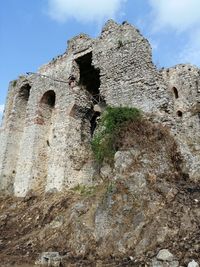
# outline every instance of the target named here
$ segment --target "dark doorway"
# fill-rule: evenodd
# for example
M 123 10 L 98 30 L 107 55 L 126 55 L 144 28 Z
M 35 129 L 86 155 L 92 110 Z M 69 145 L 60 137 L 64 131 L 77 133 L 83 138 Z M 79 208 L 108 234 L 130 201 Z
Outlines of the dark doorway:
M 101 102 L 102 98 L 101 100 L 99 89 L 100 85 L 100 73 L 99 69 L 95 69 L 93 65 L 92 67 L 92 52 L 91 52 L 77 59 L 76 60 L 77 63 L 79 67 L 80 73 L 80 78 L 79 85 L 89 92 L 92 97 L 93 102 L 94 104 L 97 103 Z
M 99 118 L 101 114 L 99 113 L 101 112 L 95 112 L 92 117 L 90 121 L 91 127 L 90 126 L 91 136 L 93 136 L 95 130 L 97 125 L 97 118 Z

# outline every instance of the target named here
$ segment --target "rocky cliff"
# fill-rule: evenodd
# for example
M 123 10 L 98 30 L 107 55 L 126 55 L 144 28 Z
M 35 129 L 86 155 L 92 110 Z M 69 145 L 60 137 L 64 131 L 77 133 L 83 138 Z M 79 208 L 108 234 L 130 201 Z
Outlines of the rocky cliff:
M 183 160 L 175 141 L 167 129 L 160 124 L 152 123 L 150 119 L 144 119 L 123 125 L 118 136 L 118 150 L 114 156 L 114 161 L 112 165 L 104 164 L 93 186 L 80 185 L 61 193 L 50 192 L 45 194 L 30 192 L 25 198 L 1 197 L 0 214 L 1 239 L 0 248 L 0 258 L 2 263 L 19 262 L 27 262 L 32 263 L 38 260 L 40 253 L 45 252 L 58 252 L 63 266 L 186 266 L 192 260 L 200 261 L 199 254 L 200 197 L 199 193 L 200 187 L 196 183 L 189 181 L 182 168 Z M 161 249 L 167 249 L 174 255 L 164 260 L 159 260 L 155 257 Z M 52 266 L 58 266 L 56 262 L 52 261 Z

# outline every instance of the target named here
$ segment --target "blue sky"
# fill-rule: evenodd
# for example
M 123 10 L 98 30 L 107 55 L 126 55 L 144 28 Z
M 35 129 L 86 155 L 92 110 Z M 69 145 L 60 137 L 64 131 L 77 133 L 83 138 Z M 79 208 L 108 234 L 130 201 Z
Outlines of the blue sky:
M 57 55 L 65 52 L 67 40 L 78 33 L 83 32 L 88 34 L 93 37 L 97 36 L 106 20 L 112 18 L 119 22 L 126 20 L 136 26 L 152 44 L 153 52 L 153 61 L 159 67 L 171 66 L 180 63 L 191 63 L 200 66 L 200 0 L 5 0 L 1 2 L 0 11 L 0 56 L 1 60 L 0 69 L 0 117 L 2 112 L 6 96 L 9 81 L 15 79 L 21 74 L 31 71 L 36 71 L 38 67 L 47 62 Z

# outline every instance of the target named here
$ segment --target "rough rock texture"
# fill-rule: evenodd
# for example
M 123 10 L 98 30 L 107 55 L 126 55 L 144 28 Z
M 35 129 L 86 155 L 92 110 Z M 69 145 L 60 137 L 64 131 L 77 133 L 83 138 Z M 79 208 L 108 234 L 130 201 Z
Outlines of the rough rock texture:
M 96 170 L 91 153 L 90 143 L 92 134 L 95 129 L 95 123 L 101 109 L 96 109 L 97 102 L 101 106 L 109 105 L 114 106 L 133 106 L 140 109 L 155 122 L 161 122 L 168 127 L 176 139 L 185 160 L 184 174 L 196 183 L 199 179 L 200 167 L 200 148 L 199 144 L 200 136 L 200 125 L 199 121 L 200 107 L 199 103 L 200 87 L 200 77 L 198 68 L 188 65 L 180 65 L 166 70 L 158 71 L 152 62 L 151 48 L 148 41 L 141 35 L 137 29 L 127 23 L 119 25 L 113 21 L 108 21 L 98 39 L 91 39 L 88 35 L 81 34 L 68 41 L 68 49 L 64 54 L 54 59 L 49 63 L 41 67 L 37 74 L 30 73 L 10 83 L 3 121 L 0 131 L 0 189 L 5 192 L 13 193 L 17 196 L 25 196 L 30 189 L 36 192 L 54 190 L 60 191 L 66 187 L 72 187 L 80 183 L 85 184 L 93 184 Z
M 67 191 L 42 194 L 37 194 L 33 191 L 28 193 L 25 198 L 8 197 L 1 197 L 0 202 L 0 263 L 23 262 L 36 262 L 41 252 L 59 252 L 60 258 L 51 259 L 57 263 L 61 259 L 63 266 L 136 266 L 169 267 L 187 266 L 193 259 L 200 263 L 199 250 L 200 239 L 199 234 L 200 216 L 200 189 L 194 182 L 186 180 L 181 168 L 182 162 L 172 136 L 162 125 L 141 120 L 140 125 L 127 125 L 133 130 L 128 132 L 126 127 L 123 131 L 123 143 L 119 142 L 119 150 L 115 155 L 114 166 L 109 168 L 106 164 L 103 168 L 103 176 L 98 178 L 99 183 L 94 186 L 79 186 Z
M 172 261 L 174 260 L 174 255 L 167 249 L 163 249 L 161 250 L 160 250 L 156 257 L 158 260 L 171 262 Z
M 199 267 L 199 265 L 196 261 L 192 260 L 188 265 L 188 267 Z

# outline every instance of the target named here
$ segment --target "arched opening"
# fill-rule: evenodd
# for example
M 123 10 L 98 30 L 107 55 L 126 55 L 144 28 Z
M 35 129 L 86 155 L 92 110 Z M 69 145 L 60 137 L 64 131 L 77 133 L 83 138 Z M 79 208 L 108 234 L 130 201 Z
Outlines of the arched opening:
M 22 86 L 19 91 L 19 98 L 23 99 L 22 100 L 27 102 L 28 100 L 29 99 L 31 86 L 28 84 L 26 84 Z
M 176 87 L 173 87 L 172 89 L 176 100 L 177 98 L 178 100 L 179 96 L 178 91 Z
M 7 146 L 5 156 L 6 159 L 4 168 L 5 172 L 4 178 L 6 182 L 5 183 L 5 188 L 12 192 L 15 176 L 16 178 L 17 163 L 20 156 L 21 143 L 25 129 L 26 125 L 27 111 L 28 102 L 30 94 L 31 87 L 29 83 L 24 83 L 18 90 L 13 102 L 12 106 L 12 110 L 14 110 L 9 119 L 11 123 L 10 124 L 10 128 L 8 136 Z
M 48 164 L 50 156 L 52 144 L 53 136 L 53 132 L 55 113 L 56 95 L 54 91 L 53 90 L 49 90 L 43 94 L 39 103 L 37 127 L 38 127 L 38 136 L 41 136 L 40 137 L 37 142 L 36 155 L 37 160 L 36 163 L 35 170 L 37 170 L 35 174 L 34 175 L 34 183 L 33 187 L 38 186 L 38 184 L 42 184 L 44 187 L 48 173 Z
M 50 108 L 54 108 L 55 104 L 56 98 L 55 92 L 52 90 L 50 90 L 45 93 L 44 94 L 42 98 L 40 103 L 44 105 L 46 105 L 50 107 Z
M 26 116 L 27 110 L 27 106 L 30 94 L 31 87 L 30 84 L 26 83 L 21 87 L 20 88 L 17 95 L 16 94 L 15 100 L 13 105 L 14 105 L 13 107 L 16 112 L 16 119 L 14 116 L 14 121 L 15 127 L 19 129 L 20 131 L 24 131 L 23 130 L 25 123 Z
M 51 128 L 53 113 L 55 105 L 56 99 L 56 95 L 54 91 L 52 90 L 48 90 L 50 91 L 45 92 L 40 101 L 39 110 L 39 112 L 41 119 L 40 121 L 43 122 L 42 125 L 45 125 L 45 127 L 43 127 L 43 131 L 46 132 L 46 143 L 49 147 L 50 145 L 49 137 Z
M 182 117 L 183 115 L 182 111 L 178 110 L 177 113 L 178 117 Z
M 55 106 L 56 99 L 56 95 L 54 91 L 52 90 L 48 90 L 50 91 L 45 92 L 40 101 L 40 112 L 39 112 L 41 119 L 42 124 L 50 124 L 52 115 L 52 112 Z

